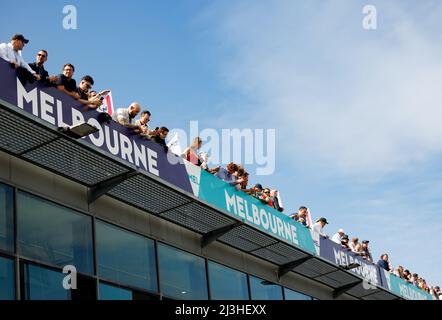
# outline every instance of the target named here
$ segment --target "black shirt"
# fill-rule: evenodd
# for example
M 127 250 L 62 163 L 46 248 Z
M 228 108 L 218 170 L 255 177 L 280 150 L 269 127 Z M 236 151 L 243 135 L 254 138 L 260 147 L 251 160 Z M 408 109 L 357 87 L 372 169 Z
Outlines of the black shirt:
M 43 83 L 48 83 L 48 79 L 47 79 L 49 75 L 47 71 L 45 70 L 43 64 L 42 66 L 38 66 L 36 62 L 29 64 L 30 68 L 36 72 L 41 78 L 40 82 Z
M 66 90 L 70 92 L 78 91 L 77 90 L 77 88 L 75 79 L 71 78 L 70 80 L 62 74 L 61 73 L 58 77 L 58 81 L 56 83 L 57 86 L 63 85 Z

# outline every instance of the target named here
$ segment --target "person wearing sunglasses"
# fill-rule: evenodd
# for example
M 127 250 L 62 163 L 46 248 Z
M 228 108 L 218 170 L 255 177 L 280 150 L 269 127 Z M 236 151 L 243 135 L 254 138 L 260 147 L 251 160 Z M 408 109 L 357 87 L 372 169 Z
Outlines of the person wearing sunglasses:
M 89 92 L 92 88 L 94 81 L 92 77 L 88 75 L 87 75 L 82 78 L 78 87 L 77 90 L 79 97 L 78 101 L 85 105 L 89 106 L 91 108 L 95 109 L 101 105 L 102 103 L 103 102 L 99 99 L 89 99 Z

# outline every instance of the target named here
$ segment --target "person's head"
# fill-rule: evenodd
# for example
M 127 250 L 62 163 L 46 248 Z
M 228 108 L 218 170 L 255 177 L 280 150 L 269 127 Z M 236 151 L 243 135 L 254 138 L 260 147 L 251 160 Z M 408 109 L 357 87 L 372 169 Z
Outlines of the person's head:
M 382 260 L 386 262 L 388 262 L 389 256 L 388 258 L 388 254 L 385 253 L 381 255 L 380 258 Z
M 159 135 L 162 139 L 166 139 L 167 136 L 169 132 L 169 129 L 166 127 L 160 127 L 158 131 Z
M 352 243 L 357 244 L 358 244 L 359 239 L 357 237 L 353 237 L 355 238 L 352 238 Z
M 133 118 L 135 118 L 140 111 L 141 110 L 141 106 L 137 102 L 133 102 L 128 108 L 128 112 L 130 117 Z
M 24 46 L 29 42 L 29 40 L 24 38 L 25 37 L 21 34 L 16 34 L 12 36 L 11 41 L 12 46 L 15 51 L 18 51 L 23 50 Z
M 270 196 L 270 189 L 269 188 L 265 188 L 263 191 L 263 195 L 266 196 Z
M 437 293 L 441 292 L 440 291 L 440 288 L 441 287 L 437 286 L 434 288 Z
M 301 216 L 306 216 L 307 212 L 307 208 L 305 206 L 301 206 L 298 210 L 298 214 Z
M 317 223 L 321 223 L 319 224 L 323 227 L 321 228 L 325 227 L 326 224 L 328 224 L 328 222 L 326 218 L 322 217 L 318 219 L 317 222 Z
M 344 244 L 348 244 L 349 240 L 348 235 L 343 234 L 345 235 L 342 236 L 341 243 Z
M 151 113 L 147 110 L 145 110 L 141 112 L 141 116 L 139 117 L 142 119 L 140 119 L 142 123 L 146 123 L 150 121 Z
M 81 80 L 79 86 L 80 90 L 84 92 L 88 92 L 92 87 L 94 85 L 94 81 L 92 77 L 88 75 L 85 75 Z
M 98 94 L 95 90 L 90 90 L 92 91 L 89 91 L 88 95 L 89 99 L 91 99 L 95 98 Z
M 193 140 L 192 144 L 193 148 L 198 149 L 200 149 L 202 145 L 202 139 L 199 137 L 195 137 Z
M 364 240 L 363 242 L 362 240 L 362 246 L 364 249 L 368 248 L 369 244 L 369 241 L 368 240 Z
M 277 197 L 278 195 L 278 190 L 271 190 L 270 195 L 273 197 Z
M 62 72 L 64 76 L 70 79 L 73 75 L 75 70 L 75 68 L 72 64 L 68 63 L 63 66 Z
M 255 184 L 254 189 L 254 190 L 258 192 L 262 192 L 263 188 L 261 184 L 257 183 L 259 184 Z
M 232 162 L 228 164 L 227 167 L 227 171 L 231 174 L 236 173 L 234 172 L 238 171 L 238 166 L 234 163 Z
M 41 66 L 42 65 L 47 61 L 48 54 L 46 50 L 42 49 L 43 50 L 38 51 L 36 58 L 36 61 L 37 65 Z
M 345 234 L 344 230 L 342 228 L 338 230 L 338 235 L 339 233 L 340 237 L 343 237 Z

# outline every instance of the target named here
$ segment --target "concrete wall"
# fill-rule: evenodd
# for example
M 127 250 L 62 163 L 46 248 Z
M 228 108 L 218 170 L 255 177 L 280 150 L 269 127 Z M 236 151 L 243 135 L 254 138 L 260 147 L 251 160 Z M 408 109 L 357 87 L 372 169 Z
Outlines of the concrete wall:
M 277 267 L 267 262 L 220 243 L 215 242 L 202 249 L 200 243 L 200 235 L 165 220 L 132 207 L 107 196 L 103 196 L 89 206 L 87 202 L 87 188 L 81 185 L 0 151 L 0 181 L 61 204 L 134 231 L 152 238 L 212 260 L 225 265 L 312 296 L 322 300 L 332 299 L 332 290 L 326 286 L 321 285 L 314 281 L 291 272 L 287 274 L 278 280 L 276 273 Z M 338 299 L 353 299 L 347 295 L 343 295 Z

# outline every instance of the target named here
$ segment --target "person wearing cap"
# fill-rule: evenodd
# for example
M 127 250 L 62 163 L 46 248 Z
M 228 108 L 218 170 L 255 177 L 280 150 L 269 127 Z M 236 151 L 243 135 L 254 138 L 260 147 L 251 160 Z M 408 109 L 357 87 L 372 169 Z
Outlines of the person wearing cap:
M 368 245 L 369 245 L 369 241 L 368 240 L 364 240 L 363 242 L 362 240 L 362 245 L 361 254 L 363 258 L 364 259 L 370 262 L 373 262 L 373 259 L 370 251 Z
M 327 219 L 322 217 L 320 218 L 319 218 L 313 226 L 312 229 L 315 233 L 325 238 L 328 238 L 328 235 L 323 232 L 323 228 L 324 228 L 327 223 L 328 225 Z
M 336 243 L 339 244 L 341 244 L 342 239 L 345 234 L 345 233 L 343 229 L 339 229 L 337 233 L 332 236 L 331 240 Z
M 26 80 L 32 83 L 36 80 L 41 80 L 41 78 L 26 62 L 23 58 L 21 52 L 26 44 L 30 41 L 21 34 L 16 34 L 12 36 L 10 43 L 0 43 L 0 57 L 4 60 L 10 63 L 13 68 L 16 69 L 18 77 L 22 80 Z

